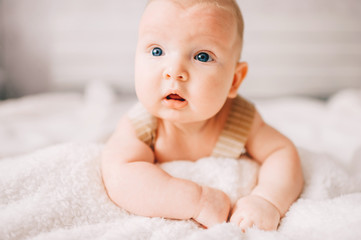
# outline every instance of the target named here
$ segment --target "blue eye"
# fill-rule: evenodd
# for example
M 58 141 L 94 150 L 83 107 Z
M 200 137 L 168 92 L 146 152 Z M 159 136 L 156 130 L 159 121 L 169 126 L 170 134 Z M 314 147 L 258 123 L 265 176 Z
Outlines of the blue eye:
M 196 61 L 197 60 L 203 62 L 207 62 L 212 61 L 212 58 L 209 56 L 210 55 L 204 52 L 202 52 L 198 54 L 195 56 Z
M 155 56 L 161 56 L 163 53 L 162 49 L 158 47 L 156 47 L 152 49 L 152 55 Z

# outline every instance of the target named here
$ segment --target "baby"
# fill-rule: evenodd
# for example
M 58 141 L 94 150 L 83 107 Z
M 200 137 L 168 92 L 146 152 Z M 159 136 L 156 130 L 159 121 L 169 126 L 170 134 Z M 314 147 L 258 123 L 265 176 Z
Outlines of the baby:
M 116 130 L 107 143 L 102 155 L 102 171 L 104 183 L 110 198 L 119 206 L 135 214 L 152 217 L 162 217 L 172 219 L 193 219 L 206 228 L 228 220 L 244 229 L 254 226 L 266 230 L 276 230 L 281 218 L 300 194 L 303 184 L 303 178 L 298 154 L 292 142 L 280 133 L 265 123 L 253 105 L 236 93 L 246 75 L 248 67 L 247 62 L 239 62 L 242 46 L 243 24 L 241 13 L 235 0 L 150 0 L 140 22 L 135 65 L 135 88 L 140 103 L 121 119 Z M 172 177 L 155 164 L 179 160 L 195 161 L 206 156 L 238 158 L 245 153 L 261 164 L 257 185 L 250 194 L 241 198 L 232 207 L 229 198 L 223 191 L 205 186 L 201 186 L 191 181 Z

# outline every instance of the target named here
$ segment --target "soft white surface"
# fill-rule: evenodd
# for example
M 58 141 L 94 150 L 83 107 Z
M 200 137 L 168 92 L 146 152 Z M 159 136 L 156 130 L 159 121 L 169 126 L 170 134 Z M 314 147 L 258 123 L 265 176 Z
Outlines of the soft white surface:
M 118 98 L 109 87 L 99 82 L 94 82 L 86 88 L 84 95 L 77 93 L 54 93 L 38 95 L 2 102 L 0 102 L 0 158 L 3 157 L 26 152 L 42 147 L 58 143 L 70 141 L 100 141 L 106 139 L 113 130 L 120 117 L 134 102 L 136 98 Z
M 299 148 L 306 182 L 305 188 L 300 198 L 291 208 L 282 221 L 279 230 L 274 232 L 264 232 L 253 228 L 243 234 L 238 227 L 228 223 L 222 224 L 206 230 L 199 228 L 193 221 L 175 221 L 157 218 L 153 219 L 131 215 L 115 206 L 108 198 L 102 184 L 99 166 L 99 155 L 103 146 L 101 141 L 107 137 L 114 127 L 119 116 L 130 106 L 133 99 L 120 102 L 108 87 L 96 84 L 89 87 L 84 96 L 77 94 L 53 94 L 36 96 L 0 103 L 0 239 L 215 239 L 361 239 L 361 126 L 361 90 L 346 90 L 338 93 L 326 102 L 309 99 L 295 98 L 255 101 L 265 120 L 291 138 Z M 194 163 L 184 161 L 164 164 L 161 166 L 173 175 L 186 178 L 224 190 L 234 200 L 241 195 L 247 193 L 254 184 L 257 168 L 252 161 L 242 160 L 205 158 Z

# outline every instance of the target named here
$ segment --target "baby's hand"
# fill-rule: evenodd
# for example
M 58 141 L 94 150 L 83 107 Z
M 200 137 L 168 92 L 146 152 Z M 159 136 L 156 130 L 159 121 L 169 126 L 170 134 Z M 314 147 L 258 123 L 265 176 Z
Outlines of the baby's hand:
M 213 188 L 207 187 L 202 186 L 202 193 L 197 212 L 193 218 L 195 220 L 202 225 L 206 227 L 210 227 L 214 225 L 219 223 L 226 222 L 229 214 L 230 208 L 230 200 L 228 196 L 222 191 Z
M 232 212 L 232 215 L 230 219 L 230 222 L 234 223 L 242 228 L 243 231 L 250 227 L 255 226 L 263 230 L 276 230 L 278 226 L 280 219 L 280 214 L 277 208 L 272 204 L 268 201 L 261 197 L 253 195 L 249 195 L 238 200 Z

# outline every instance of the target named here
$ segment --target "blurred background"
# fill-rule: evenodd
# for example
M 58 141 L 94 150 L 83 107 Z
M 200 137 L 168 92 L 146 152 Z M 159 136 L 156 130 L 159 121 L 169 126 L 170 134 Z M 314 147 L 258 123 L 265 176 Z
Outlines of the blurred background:
M 129 1 L 125 0 L 0 0 L 0 99 L 14 98 L 38 93 L 58 91 L 82 91 L 87 84 L 95 80 L 106 82 L 121 94 L 134 94 L 133 79 L 133 70 L 134 54 L 137 36 L 137 28 L 146 0 Z M 249 74 L 240 91 L 250 97 L 271 97 L 301 95 L 325 98 L 339 89 L 361 87 L 361 0 L 302 0 L 238 0 L 243 13 L 246 27 L 242 60 L 249 62 Z

